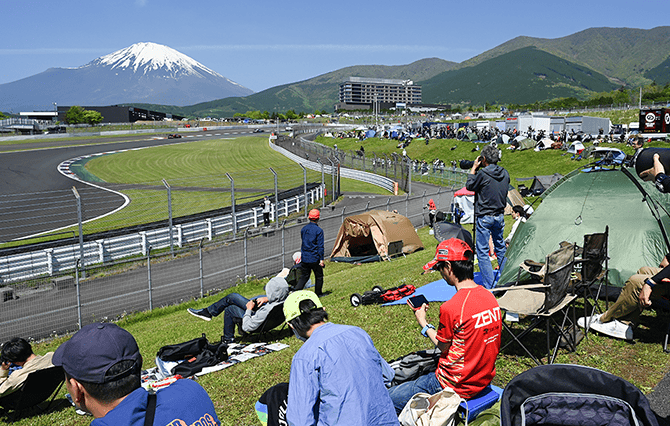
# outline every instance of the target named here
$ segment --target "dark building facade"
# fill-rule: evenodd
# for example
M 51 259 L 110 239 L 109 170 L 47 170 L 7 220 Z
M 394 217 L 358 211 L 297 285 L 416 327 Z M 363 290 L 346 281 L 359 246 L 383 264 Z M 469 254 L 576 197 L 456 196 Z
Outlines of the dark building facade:
M 163 121 L 167 119 L 177 120 L 181 120 L 185 117 L 160 112 L 152 111 L 136 107 L 122 106 L 115 105 L 113 106 L 82 106 L 82 109 L 96 111 L 102 115 L 104 123 L 124 123 L 140 121 Z M 71 106 L 58 106 L 58 121 L 66 122 L 66 115 Z

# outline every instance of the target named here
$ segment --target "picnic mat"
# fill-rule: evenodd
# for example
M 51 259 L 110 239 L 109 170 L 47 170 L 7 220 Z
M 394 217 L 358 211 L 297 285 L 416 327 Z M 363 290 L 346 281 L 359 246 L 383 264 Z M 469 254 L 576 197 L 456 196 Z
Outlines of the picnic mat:
M 222 370 L 244 361 L 288 348 L 290 346 L 282 343 L 276 343 L 270 344 L 264 343 L 240 344 L 229 344 L 227 351 L 229 356 L 227 360 L 213 366 L 204 368 L 194 376 L 199 376 L 216 371 Z M 146 390 L 150 388 L 157 389 L 166 386 L 177 380 L 170 372 L 179 362 L 166 362 L 157 357 L 155 361 L 157 366 L 147 370 L 142 371 L 141 379 L 142 385 Z
M 456 292 L 455 287 L 451 286 L 443 279 L 439 279 L 439 280 L 426 284 L 416 289 L 416 291 L 410 295 L 402 298 L 396 301 L 388 302 L 381 306 L 389 306 L 393 305 L 406 304 L 409 298 L 420 295 L 424 295 L 429 302 L 443 302 L 451 299 Z M 474 272 L 474 281 L 481 286 L 482 281 L 480 272 Z

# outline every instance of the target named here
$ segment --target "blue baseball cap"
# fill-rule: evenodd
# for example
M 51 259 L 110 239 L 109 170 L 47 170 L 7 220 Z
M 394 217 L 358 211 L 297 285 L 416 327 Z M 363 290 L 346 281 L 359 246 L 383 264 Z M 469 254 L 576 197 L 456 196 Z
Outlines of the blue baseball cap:
M 68 340 L 59 346 L 53 355 L 52 362 L 55 366 L 61 366 L 68 374 L 76 379 L 84 382 L 101 384 L 119 379 L 141 369 L 142 359 L 138 346 L 133 336 L 127 331 L 113 323 L 94 323 L 83 327 Z M 119 362 L 130 360 L 136 362 L 133 367 L 112 376 L 107 375 L 108 370 Z

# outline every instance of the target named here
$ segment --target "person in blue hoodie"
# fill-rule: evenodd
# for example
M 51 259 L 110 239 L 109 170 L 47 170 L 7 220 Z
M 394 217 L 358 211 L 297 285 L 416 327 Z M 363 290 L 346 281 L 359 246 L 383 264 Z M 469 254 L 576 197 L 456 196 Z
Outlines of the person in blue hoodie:
M 476 254 L 483 281 L 483 286 L 490 289 L 494 284 L 494 275 L 490 259 L 488 255 L 489 247 L 489 238 L 492 238 L 500 269 L 504 266 L 506 247 L 503 235 L 505 225 L 504 220 L 504 211 L 506 204 L 510 181 L 509 173 L 502 167 L 497 165 L 500 155 L 498 148 L 491 145 L 488 145 L 482 149 L 481 154 L 474 162 L 467 177 L 466 189 L 475 192 L 475 238 Z
M 223 342 L 228 343 L 234 343 L 235 326 L 240 322 L 243 333 L 253 333 L 261 326 L 275 306 L 283 302 L 289 294 L 289 287 L 285 277 L 277 276 L 269 280 L 265 287 L 266 296 L 259 296 L 249 299 L 237 293 L 230 293 L 211 305 L 201 309 L 187 308 L 188 313 L 198 318 L 208 321 L 224 312 L 224 329 Z

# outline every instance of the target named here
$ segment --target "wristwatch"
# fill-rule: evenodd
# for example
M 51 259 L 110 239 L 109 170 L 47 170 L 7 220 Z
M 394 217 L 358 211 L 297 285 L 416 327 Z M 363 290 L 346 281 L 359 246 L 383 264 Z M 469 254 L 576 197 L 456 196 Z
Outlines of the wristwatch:
M 654 288 L 656 284 L 651 281 L 651 279 L 647 279 L 643 282 L 648 285 L 653 289 Z
M 421 332 L 421 333 L 424 337 L 428 337 L 427 335 L 427 331 L 428 329 L 432 329 L 435 330 L 435 327 L 431 324 L 426 324 L 426 326 L 424 326 Z

